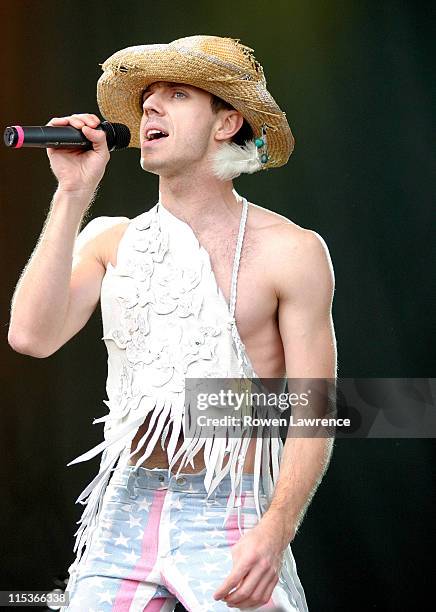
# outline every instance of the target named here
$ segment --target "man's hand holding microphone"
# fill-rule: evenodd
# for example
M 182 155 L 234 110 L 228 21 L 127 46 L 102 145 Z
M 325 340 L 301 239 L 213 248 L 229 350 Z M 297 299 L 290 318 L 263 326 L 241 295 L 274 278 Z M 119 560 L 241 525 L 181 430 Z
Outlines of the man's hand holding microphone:
M 52 171 L 58 183 L 41 235 L 18 283 L 13 296 L 8 337 L 9 343 L 16 351 L 36 357 L 48 357 L 81 329 L 91 315 L 99 299 L 101 282 L 105 272 L 97 245 L 99 230 L 85 240 L 73 263 L 73 251 L 78 231 L 85 213 L 91 204 L 110 157 L 110 150 L 127 147 L 130 141 L 130 130 L 122 124 L 102 123 L 95 114 L 82 113 L 60 118 L 53 118 L 44 126 L 12 126 L 5 129 L 4 140 L 6 145 L 12 148 L 26 146 L 46 148 Z
M 100 124 L 100 120 L 95 114 L 74 114 L 68 117 L 54 118 L 48 122 L 48 126 L 58 127 L 71 126 L 81 131 L 86 138 L 92 143 L 92 149 L 83 151 L 81 147 L 73 148 L 47 148 L 47 152 L 50 162 L 51 168 L 59 183 L 58 191 L 78 194 L 82 193 L 85 198 L 92 197 L 104 174 L 110 155 L 107 143 L 106 134 L 103 130 L 96 129 Z

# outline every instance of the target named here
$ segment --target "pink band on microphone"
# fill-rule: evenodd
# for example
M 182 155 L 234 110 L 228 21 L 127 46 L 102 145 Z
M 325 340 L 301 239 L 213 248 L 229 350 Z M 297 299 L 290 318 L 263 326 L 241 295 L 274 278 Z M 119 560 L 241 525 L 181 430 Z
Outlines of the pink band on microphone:
M 13 148 L 21 148 L 24 142 L 24 132 L 21 126 L 15 125 L 16 126 L 12 126 L 17 130 L 18 135 L 18 139 L 17 143 Z

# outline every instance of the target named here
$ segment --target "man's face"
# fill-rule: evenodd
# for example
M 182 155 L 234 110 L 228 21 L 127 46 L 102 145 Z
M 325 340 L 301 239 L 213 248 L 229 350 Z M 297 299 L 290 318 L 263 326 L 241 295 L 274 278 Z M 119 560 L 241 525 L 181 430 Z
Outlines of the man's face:
M 199 171 L 205 168 L 207 154 L 213 145 L 213 128 L 217 119 L 217 115 L 213 113 L 211 105 L 211 95 L 205 91 L 190 85 L 166 82 L 155 82 L 146 88 L 143 94 L 143 114 L 140 127 L 141 159 L 141 165 L 144 170 L 163 176 L 172 176 Z M 164 131 L 168 136 L 153 136 L 148 133 L 151 128 Z

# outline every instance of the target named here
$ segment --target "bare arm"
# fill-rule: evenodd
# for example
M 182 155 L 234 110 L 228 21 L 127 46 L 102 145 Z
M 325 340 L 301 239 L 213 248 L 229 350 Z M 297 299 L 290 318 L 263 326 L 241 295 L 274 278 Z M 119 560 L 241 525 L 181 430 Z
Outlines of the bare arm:
M 247 532 L 232 548 L 234 563 L 232 572 L 214 594 L 214 599 L 223 599 L 228 605 L 242 609 L 267 604 L 278 581 L 285 549 L 293 538 L 311 499 L 327 467 L 332 447 L 332 440 L 328 438 L 296 438 L 288 437 L 285 444 L 280 469 L 279 477 L 270 506 L 256 526 Z M 285 354 L 286 369 L 288 378 L 335 379 L 336 365 L 336 348 L 331 313 L 331 307 L 334 284 L 333 271 L 326 245 L 317 233 L 306 230 L 297 230 L 284 226 L 277 237 L 270 269 L 276 271 L 276 285 L 279 303 L 279 326 Z
M 334 290 L 334 273 L 327 246 L 319 235 L 309 230 L 302 230 L 301 237 L 291 242 L 280 271 L 278 290 L 279 296 L 279 324 L 285 355 L 287 378 L 324 379 L 336 379 L 337 361 L 336 342 L 331 310 Z M 271 504 L 263 519 L 274 524 L 276 529 L 280 524 L 283 548 L 293 539 L 314 494 L 328 466 L 333 446 L 333 438 L 323 437 L 288 437 L 284 447 L 279 478 Z
M 91 128 L 98 125 L 99 119 L 93 115 L 75 115 L 65 118 L 53 119 L 49 125 L 71 125 L 83 130 L 85 134 L 94 143 L 92 151 L 61 150 L 47 149 L 52 169 L 60 184 L 54 196 L 46 222 L 37 245 L 17 285 L 12 302 L 8 341 L 16 351 L 38 357 L 45 357 L 53 353 L 83 326 L 89 318 L 98 302 L 102 276 L 105 270 L 97 251 L 97 241 L 89 241 L 79 253 L 73 268 L 73 250 L 78 230 L 85 212 L 89 207 L 98 184 L 102 177 L 109 157 L 104 133 Z

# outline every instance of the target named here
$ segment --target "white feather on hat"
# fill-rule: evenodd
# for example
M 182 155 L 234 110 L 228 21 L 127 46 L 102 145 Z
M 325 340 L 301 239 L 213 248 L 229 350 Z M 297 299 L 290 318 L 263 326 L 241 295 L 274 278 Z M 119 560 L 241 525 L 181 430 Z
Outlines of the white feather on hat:
M 230 142 L 222 144 L 219 149 L 210 156 L 213 172 L 216 177 L 224 181 L 230 180 L 237 177 L 242 173 L 246 173 L 251 174 L 256 172 L 261 169 L 262 165 L 259 159 L 257 148 L 253 139 L 245 142 L 243 146 Z

